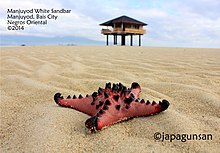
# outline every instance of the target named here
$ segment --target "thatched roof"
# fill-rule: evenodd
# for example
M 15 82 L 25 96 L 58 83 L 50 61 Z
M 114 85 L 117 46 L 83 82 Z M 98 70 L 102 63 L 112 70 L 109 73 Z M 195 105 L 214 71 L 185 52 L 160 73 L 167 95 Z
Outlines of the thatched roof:
M 140 21 L 139 21 L 127 16 L 120 16 L 120 17 L 110 20 L 99 25 L 104 26 L 113 26 L 113 24 L 118 23 L 128 23 L 133 24 L 140 25 L 144 26 L 147 25 L 147 24 Z

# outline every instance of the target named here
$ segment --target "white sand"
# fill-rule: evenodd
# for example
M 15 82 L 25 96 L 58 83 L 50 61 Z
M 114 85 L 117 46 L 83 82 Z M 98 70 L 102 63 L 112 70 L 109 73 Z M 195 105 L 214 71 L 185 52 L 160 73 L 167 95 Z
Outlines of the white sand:
M 168 48 L 130 47 L 71 47 L 55 46 L 53 47 L 1 47 L 1 57 L 0 61 L 1 67 L 1 101 L 0 105 L 1 109 L 1 122 L 0 132 L 1 148 L 0 152 L 25 152 L 29 153 L 56 152 L 143 152 L 149 153 L 156 152 L 196 152 L 201 153 L 210 152 L 215 153 L 220 152 L 220 82 L 220 49 L 202 49 Z M 134 81 L 139 82 L 142 88 L 141 98 L 153 100 L 168 99 L 171 105 L 168 110 L 160 114 L 153 116 L 133 119 L 128 121 L 113 125 L 95 134 L 87 134 L 84 123 L 88 116 L 72 109 L 63 108 L 56 105 L 53 100 L 53 97 L 56 92 L 61 92 L 64 96 L 82 93 L 84 95 L 97 90 L 99 86 L 104 87 L 105 83 L 110 81 L 113 82 L 121 82 L 128 87 Z M 155 132 L 163 132 L 169 134 L 194 134 L 212 134 L 212 140 L 198 140 L 183 142 L 176 140 L 172 142 L 166 141 L 155 141 L 153 136 Z

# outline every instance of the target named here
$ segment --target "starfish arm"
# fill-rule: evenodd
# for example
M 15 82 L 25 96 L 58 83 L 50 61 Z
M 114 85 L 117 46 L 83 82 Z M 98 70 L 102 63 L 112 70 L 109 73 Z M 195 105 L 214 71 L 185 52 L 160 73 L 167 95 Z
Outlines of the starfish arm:
M 85 124 L 88 129 L 92 132 L 94 132 L 96 130 L 100 130 L 105 127 L 112 124 L 131 118 L 138 117 L 153 115 L 161 112 L 165 110 L 169 107 L 169 102 L 166 100 L 162 100 L 162 102 L 157 103 L 153 101 L 152 103 L 148 101 L 146 102 L 143 100 L 137 100 L 133 101 L 129 104 L 128 105 L 125 101 L 121 101 L 120 104 L 118 104 L 114 101 L 111 102 L 111 105 L 107 106 L 104 105 L 102 109 L 94 116 L 88 119 Z
M 94 95 L 87 95 L 86 97 L 82 97 L 81 95 L 77 98 L 75 95 L 71 98 L 69 95 L 67 98 L 63 98 L 60 93 L 56 93 L 54 96 L 54 99 L 57 104 L 63 107 L 67 107 L 72 108 L 84 113 L 92 116 L 96 114 L 98 110 L 96 106 L 97 100 L 96 101 Z

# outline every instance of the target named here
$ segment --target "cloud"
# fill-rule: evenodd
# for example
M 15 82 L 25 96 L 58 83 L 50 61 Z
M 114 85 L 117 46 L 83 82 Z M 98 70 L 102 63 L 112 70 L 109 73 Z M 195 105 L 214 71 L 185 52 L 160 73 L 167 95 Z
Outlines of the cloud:
M 142 19 L 148 23 L 147 29 L 148 33 L 144 37 L 146 45 L 151 45 L 155 46 L 163 44 L 163 46 L 198 47 L 220 47 L 220 23 L 219 25 L 220 19 L 219 10 L 216 8 L 219 8 L 218 5 L 211 4 L 207 5 L 208 10 L 204 10 L 197 6 L 198 2 L 202 6 L 209 2 L 205 1 L 201 4 L 197 1 L 193 3 L 191 2 L 189 6 L 189 1 L 185 2 L 187 3 L 181 2 L 174 2 L 171 4 L 164 4 L 162 7 L 140 8 L 136 11 L 135 8 L 128 13 L 135 15 L 139 18 L 142 14 Z M 210 13 L 208 14 L 212 14 L 212 17 L 205 12 L 212 12 L 212 7 L 215 12 L 218 12 L 218 14 Z M 219 4 L 219 2 L 213 1 L 215 4 Z

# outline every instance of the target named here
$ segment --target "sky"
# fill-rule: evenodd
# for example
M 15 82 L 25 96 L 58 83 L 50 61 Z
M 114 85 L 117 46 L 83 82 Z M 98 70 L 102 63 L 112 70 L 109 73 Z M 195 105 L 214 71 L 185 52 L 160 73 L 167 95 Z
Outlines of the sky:
M 48 37 L 83 37 L 97 41 L 105 41 L 105 36 L 100 33 L 102 28 L 99 24 L 122 15 L 126 15 L 146 23 L 148 24 L 145 28 L 147 32 L 142 38 L 142 45 L 147 46 L 174 47 L 183 47 L 220 48 L 220 0 L 168 0 L 110 0 L 106 1 L 100 0 L 79 0 L 75 1 L 71 0 L 20 0 L 19 2 L 14 0 L 5 0 L 0 2 L 0 8 L 1 12 L 0 19 L 0 29 L 1 35 L 6 35 L 17 36 L 22 35 Z M 72 13 L 66 14 L 59 14 L 57 21 L 51 21 L 45 26 L 29 26 L 23 31 L 11 31 L 7 30 L 7 9 L 33 9 L 31 8 L 38 9 L 36 8 L 49 9 L 70 9 Z M 134 41 L 137 45 L 138 37 Z

